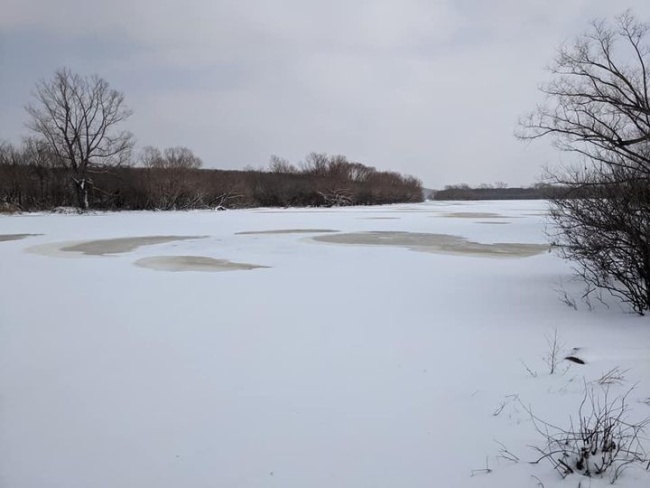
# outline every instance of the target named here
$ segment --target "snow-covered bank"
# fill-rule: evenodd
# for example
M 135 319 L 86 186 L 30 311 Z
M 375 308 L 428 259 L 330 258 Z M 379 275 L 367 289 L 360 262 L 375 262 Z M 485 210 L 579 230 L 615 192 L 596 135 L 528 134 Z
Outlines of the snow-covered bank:
M 372 232 L 451 235 L 484 245 L 503 243 L 544 245 L 544 202 L 438 202 L 415 205 L 330 209 L 265 209 L 219 212 L 128 213 L 89 215 L 29 215 L 0 217 L 1 235 L 40 234 L 0 243 L 0 485 L 4 487 L 285 487 L 408 487 L 455 486 L 536 487 L 538 478 L 547 486 L 577 486 L 579 477 L 562 480 L 549 464 L 529 465 L 525 461 L 539 457 L 526 446 L 543 444 L 523 406 L 529 405 L 538 417 L 563 426 L 577 413 L 586 382 L 595 381 L 615 366 L 627 371 L 622 382 L 610 385 L 610 396 L 636 386 L 628 398 L 632 418 L 650 417 L 650 322 L 612 307 L 590 311 L 578 302 L 578 311 L 561 302 L 558 287 L 577 294 L 581 287 L 570 281 L 570 267 L 551 253 L 506 258 L 415 252 L 403 246 L 324 243 L 313 237 Z M 134 265 L 138 260 L 161 257 L 201 257 L 265 267 L 216 273 L 154 271 Z M 150 236 L 202 236 L 184 240 L 160 240 L 108 255 L 89 255 L 69 244 Z M 587 363 L 550 376 L 542 357 L 548 352 L 545 336 L 557 329 L 563 352 L 577 347 Z M 617 484 L 633 488 L 650 483 L 650 472 L 629 469 Z M 517 464 L 501 459 L 498 441 L 522 459 Z M 49 256 L 25 251 L 37 245 L 60 251 Z

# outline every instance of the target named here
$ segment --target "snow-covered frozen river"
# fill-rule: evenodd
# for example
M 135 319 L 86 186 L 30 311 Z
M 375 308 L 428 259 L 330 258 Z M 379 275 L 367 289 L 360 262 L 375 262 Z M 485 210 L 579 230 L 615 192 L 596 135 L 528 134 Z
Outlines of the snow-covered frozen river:
M 278 487 L 536 487 L 538 477 L 546 487 L 567 486 L 550 464 L 528 465 L 536 456 L 527 445 L 542 443 L 522 405 L 529 405 L 539 417 L 564 425 L 576 413 L 586 385 L 616 366 L 625 371 L 624 379 L 610 386 L 613 395 L 637 385 L 628 398 L 632 417 L 650 417 L 650 324 L 647 319 L 596 303 L 593 311 L 577 300 L 578 311 L 562 302 L 560 290 L 579 297 L 581 286 L 571 280 L 570 266 L 548 251 L 544 201 L 430 202 L 421 204 L 327 209 L 260 209 L 225 211 L 103 213 L 87 215 L 31 214 L 0 216 L 0 484 L 3 488 Z M 564 353 L 576 348 L 586 365 L 563 363 L 560 374 L 549 375 L 543 357 L 549 350 L 544 337 L 556 330 Z M 650 486 L 650 473 L 632 467 L 618 482 L 618 486 Z M 520 464 L 503 460 L 496 439 L 521 458 Z M 594 486 L 608 486 L 607 480 L 594 480 Z

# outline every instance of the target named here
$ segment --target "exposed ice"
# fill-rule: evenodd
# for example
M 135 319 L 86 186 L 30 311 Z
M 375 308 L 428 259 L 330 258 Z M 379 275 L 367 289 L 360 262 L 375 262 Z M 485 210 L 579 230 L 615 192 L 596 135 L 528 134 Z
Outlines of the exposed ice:
M 240 235 L 253 235 L 276 234 L 298 234 L 321 233 L 326 233 L 337 232 L 339 231 L 328 229 L 278 229 L 276 230 L 247 231 L 238 232 L 235 234 Z
M 380 231 L 362 232 L 315 236 L 313 240 L 330 243 L 367 245 L 378 246 L 392 246 L 405 247 L 415 251 L 472 256 L 501 257 L 530 257 L 549 250 L 548 245 L 542 244 L 514 243 L 496 243 L 486 244 L 475 242 L 459 236 L 444 234 L 436 234 L 405 232 Z
M 171 272 L 186 271 L 215 272 L 245 270 L 251 270 L 261 268 L 268 268 L 268 266 L 264 266 L 246 263 L 233 262 L 226 260 L 213 258 L 202 256 L 154 256 L 139 259 L 134 263 L 138 266 L 161 271 L 173 271 Z
M 26 238 L 26 237 L 37 236 L 42 235 L 40 234 L 0 234 L 0 242 L 19 240 Z
M 48 243 L 31 247 L 26 249 L 27 252 L 49 256 L 70 257 L 81 255 L 100 256 L 125 253 L 133 251 L 142 246 L 194 239 L 200 239 L 206 236 L 176 236 L 168 235 L 166 236 L 151 236 L 129 237 L 84 241 L 68 242 Z

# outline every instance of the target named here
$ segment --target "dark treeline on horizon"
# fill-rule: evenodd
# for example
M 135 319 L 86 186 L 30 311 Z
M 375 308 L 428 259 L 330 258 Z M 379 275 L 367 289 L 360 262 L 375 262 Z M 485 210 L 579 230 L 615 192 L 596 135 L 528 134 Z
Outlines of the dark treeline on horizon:
M 279 158 L 273 156 L 268 170 L 234 170 L 202 169 L 200 160 L 185 148 L 175 148 L 162 152 L 154 148 L 146 148 L 145 156 L 132 165 L 110 166 L 94 165 L 89 172 L 88 189 L 89 208 L 105 210 L 177 210 L 221 207 L 225 208 L 369 205 L 423 201 L 422 186 L 418 179 L 393 172 L 383 171 L 358 163 L 349 162 L 345 157 L 311 153 L 298 168 Z M 74 207 L 77 202 L 70 172 L 64 165 L 58 164 L 52 156 L 27 145 L 20 148 L 5 144 L 0 146 L 0 206 L 6 210 L 48 210 L 60 207 Z
M 580 191 L 564 187 L 545 184 L 537 184 L 531 187 L 517 187 L 491 186 L 471 187 L 462 183 L 461 185 L 451 185 L 442 190 L 434 191 L 430 194 L 429 199 L 436 200 L 524 200 L 545 199 L 563 197 L 569 198 L 582 197 L 586 196 L 584 191 Z

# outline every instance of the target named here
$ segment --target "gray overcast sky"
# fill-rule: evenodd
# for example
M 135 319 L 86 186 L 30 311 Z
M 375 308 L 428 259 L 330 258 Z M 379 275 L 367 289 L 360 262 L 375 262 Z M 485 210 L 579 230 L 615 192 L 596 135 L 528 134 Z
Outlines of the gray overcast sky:
M 504 181 L 511 185 L 535 183 L 542 165 L 559 160 L 547 143 L 522 144 L 512 137 L 517 117 L 541 100 L 536 87 L 547 76 L 544 70 L 559 44 L 583 32 L 594 17 L 611 17 L 630 7 L 639 18 L 650 22 L 650 0 L 238 0 L 2 0 L 0 19 L 0 139 L 17 142 L 26 134 L 24 109 L 35 82 L 65 65 L 80 74 L 98 74 L 124 93 L 134 114 L 127 124 L 137 137 L 138 147 L 188 145 L 210 168 L 264 167 L 272 153 L 296 162 L 312 151 L 346 155 L 351 160 L 415 175 L 431 188 L 462 182 L 474 184 Z

